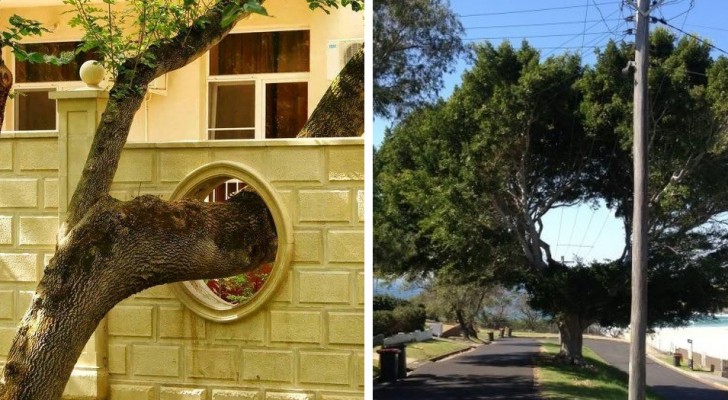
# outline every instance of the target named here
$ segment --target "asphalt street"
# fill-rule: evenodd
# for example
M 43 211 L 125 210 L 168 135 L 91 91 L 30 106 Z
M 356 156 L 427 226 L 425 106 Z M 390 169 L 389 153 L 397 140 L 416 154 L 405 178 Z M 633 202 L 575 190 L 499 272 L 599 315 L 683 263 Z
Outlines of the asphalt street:
M 647 385 L 653 388 L 655 392 L 667 400 L 728 400 L 728 391 L 721 390 L 711 385 L 689 377 L 664 366 L 648 358 L 647 363 Z M 629 358 L 629 343 L 594 339 L 584 339 L 584 345 L 590 348 L 607 362 L 623 371 L 628 372 Z
M 537 392 L 534 386 L 533 369 L 533 358 L 539 353 L 539 344 L 531 339 L 508 338 L 500 340 L 490 345 L 481 346 L 465 354 L 437 362 L 424 365 L 416 370 L 405 379 L 379 388 L 375 388 L 374 399 L 381 400 L 404 400 L 408 399 L 451 400 L 511 399 L 515 400 L 538 399 Z

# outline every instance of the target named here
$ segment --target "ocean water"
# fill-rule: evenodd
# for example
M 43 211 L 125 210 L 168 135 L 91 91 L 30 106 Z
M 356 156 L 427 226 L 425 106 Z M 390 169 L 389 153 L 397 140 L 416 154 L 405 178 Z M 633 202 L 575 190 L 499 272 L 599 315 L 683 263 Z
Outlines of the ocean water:
M 695 321 L 688 326 L 680 328 L 667 328 L 657 329 L 655 333 L 648 336 L 648 343 L 654 347 L 664 351 L 673 351 L 678 347 L 686 349 L 690 349 L 689 338 L 693 341 L 693 351 L 706 354 L 713 357 L 728 360 L 728 319 L 728 314 L 717 315 L 715 319 L 708 319 Z

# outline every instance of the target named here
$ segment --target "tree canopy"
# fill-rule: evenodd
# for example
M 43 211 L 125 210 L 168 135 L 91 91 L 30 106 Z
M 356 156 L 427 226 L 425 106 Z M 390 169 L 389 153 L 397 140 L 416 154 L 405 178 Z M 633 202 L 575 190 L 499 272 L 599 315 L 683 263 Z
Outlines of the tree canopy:
M 457 16 L 450 8 L 448 0 L 376 0 L 374 4 L 374 74 L 373 94 L 375 115 L 386 117 L 399 117 L 409 110 L 425 101 L 433 100 L 443 85 L 443 74 L 451 71 L 456 57 L 464 53 L 465 49 L 461 39 L 463 28 Z
M 389 131 L 375 157 L 375 267 L 383 271 L 430 271 L 457 265 L 463 269 L 486 268 L 515 271 L 533 294 L 533 303 L 575 333 L 595 321 L 623 325 L 628 322 L 629 234 L 623 257 L 609 264 L 584 262 L 570 268 L 553 259 L 549 244 L 542 238 L 544 214 L 557 208 L 602 201 L 615 210 L 627 228 L 631 226 L 632 172 L 631 152 L 632 82 L 620 72 L 633 56 L 633 47 L 611 42 L 598 55 L 594 66 L 583 66 L 578 56 L 567 54 L 542 59 L 537 51 L 524 42 L 518 49 L 506 42 L 497 48 L 487 43 L 475 47 L 475 62 L 448 100 L 420 109 Z M 678 39 L 666 30 L 656 30 L 651 38 L 650 94 L 651 98 L 650 161 L 650 325 L 683 324 L 696 313 L 712 313 L 726 305 L 725 213 L 728 190 L 726 146 L 728 59 L 711 59 L 708 45 L 688 37 Z M 690 277 L 691 295 L 677 286 Z M 403 238 L 398 244 L 391 243 L 393 237 Z

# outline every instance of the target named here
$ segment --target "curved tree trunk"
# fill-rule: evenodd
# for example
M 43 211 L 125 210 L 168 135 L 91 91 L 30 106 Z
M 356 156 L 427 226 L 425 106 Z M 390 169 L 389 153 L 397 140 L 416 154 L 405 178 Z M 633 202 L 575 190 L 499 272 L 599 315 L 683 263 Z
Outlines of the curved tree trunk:
M 465 313 L 460 309 L 456 309 L 455 311 L 458 322 L 460 326 L 461 331 L 461 335 L 468 339 L 477 338 L 477 331 L 476 331 L 473 323 L 470 319 L 466 318 Z
M 4 384 L 0 389 L 0 400 L 59 399 L 77 359 L 102 318 L 117 303 L 133 294 L 155 285 L 180 281 L 220 277 L 243 273 L 275 258 L 277 243 L 272 218 L 263 200 L 256 193 L 243 191 L 226 203 L 206 203 L 188 200 L 165 202 L 153 196 L 142 196 L 126 203 L 106 197 L 89 212 L 59 245 L 57 251 L 48 266 L 13 342 L 4 371 Z

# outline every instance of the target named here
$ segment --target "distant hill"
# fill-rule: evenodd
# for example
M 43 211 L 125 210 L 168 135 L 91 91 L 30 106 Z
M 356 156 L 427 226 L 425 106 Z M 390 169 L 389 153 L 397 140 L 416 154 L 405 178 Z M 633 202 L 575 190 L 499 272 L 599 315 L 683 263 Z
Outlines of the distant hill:
M 374 286 L 374 295 L 389 295 L 398 298 L 405 299 L 409 299 L 419 294 L 422 290 L 421 288 L 411 287 L 403 280 L 399 279 L 392 281 L 386 281 L 378 278 L 374 278 L 373 286 Z

